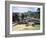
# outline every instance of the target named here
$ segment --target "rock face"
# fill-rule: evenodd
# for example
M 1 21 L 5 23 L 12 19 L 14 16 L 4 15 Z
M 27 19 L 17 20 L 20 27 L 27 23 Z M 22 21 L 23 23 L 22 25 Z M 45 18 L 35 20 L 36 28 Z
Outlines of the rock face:
M 13 23 L 14 22 L 19 21 L 19 13 L 13 13 L 12 18 Z
M 31 22 L 40 23 L 40 20 L 36 18 L 30 17 L 28 16 L 25 18 L 23 13 L 13 13 L 13 19 L 12 17 L 13 22 L 24 23 L 28 23 L 30 22 L 33 23 Z

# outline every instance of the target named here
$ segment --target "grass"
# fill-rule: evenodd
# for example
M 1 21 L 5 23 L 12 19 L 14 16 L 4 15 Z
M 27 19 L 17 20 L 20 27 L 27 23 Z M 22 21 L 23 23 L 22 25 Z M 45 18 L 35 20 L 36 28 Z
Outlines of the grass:
M 35 25 L 34 29 L 33 27 L 32 30 L 40 30 L 40 25 Z

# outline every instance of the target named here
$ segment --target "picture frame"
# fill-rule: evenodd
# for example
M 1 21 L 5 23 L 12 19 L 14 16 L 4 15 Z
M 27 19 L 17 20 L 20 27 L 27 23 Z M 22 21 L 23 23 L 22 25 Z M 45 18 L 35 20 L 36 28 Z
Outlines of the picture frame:
M 44 31 L 45 29 L 44 29 L 45 27 L 44 27 L 44 21 L 45 19 L 44 19 L 45 16 L 44 15 L 45 15 L 44 9 L 46 9 L 44 8 L 44 3 L 36 3 L 36 2 L 5 1 L 5 37 L 32 36 L 32 35 L 44 35 L 45 32 Z M 17 22 L 15 20 L 14 21 L 12 21 L 13 20 L 13 16 L 15 14 L 16 15 L 16 13 L 13 12 L 17 12 L 18 15 L 18 11 L 20 13 L 24 12 L 25 13 L 26 12 L 26 9 L 28 12 L 29 10 L 34 10 L 35 13 L 37 8 L 38 9 L 39 8 L 40 10 L 39 12 L 40 13 L 40 18 L 39 19 L 41 21 L 39 22 L 40 25 L 39 26 L 37 25 L 38 27 L 35 29 L 35 27 L 33 27 L 33 30 L 30 31 L 30 30 L 23 31 L 23 29 L 25 30 L 24 28 L 22 29 L 22 27 L 24 27 L 24 25 L 23 26 L 22 25 L 21 26 L 19 25 L 19 28 L 18 27 L 17 25 L 13 26 L 14 23 L 13 23 L 15 21 L 15 23 Z M 31 28 L 30 25 L 28 23 L 30 22 L 26 23 L 26 26 L 28 24 L 29 25 L 29 27 L 27 26 L 26 29 L 30 27 Z M 33 16 L 33 19 L 38 17 L 38 16 L 36 17 Z M 17 20 L 18 21 L 17 23 L 19 22 L 19 23 L 21 23 Z M 32 23 L 32 20 L 30 24 Z M 33 24 L 34 24 L 34 21 L 33 21 Z M 17 17 L 15 18 L 16 19 Z M 21 28 L 21 29 L 18 29 Z M 36 31 L 37 28 L 37 31 Z M 39 15 L 37 14 L 37 15 Z M 12 28 L 12 27 L 14 27 Z M 28 10 L 27 9 L 28 9 Z M 14 10 L 15 10 L 15 11 Z M 14 14 L 13 13 L 14 13 Z M 36 14 L 35 14 L 36 15 Z M 22 20 L 21 21 L 22 21 Z M 24 24 L 25 24 L 25 23 Z M 35 30 L 34 30 L 35 29 Z M 13 31 L 12 31 L 13 30 Z M 20 31 L 19 31 L 20 30 Z

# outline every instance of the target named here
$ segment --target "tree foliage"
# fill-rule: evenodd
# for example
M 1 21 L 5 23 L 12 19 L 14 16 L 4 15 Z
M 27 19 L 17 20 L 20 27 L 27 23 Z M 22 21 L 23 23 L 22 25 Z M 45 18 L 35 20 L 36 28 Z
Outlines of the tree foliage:
M 40 7 L 39 9 L 38 7 L 37 12 L 33 12 L 29 11 L 25 13 L 24 14 L 25 17 L 30 16 L 28 17 L 40 18 Z

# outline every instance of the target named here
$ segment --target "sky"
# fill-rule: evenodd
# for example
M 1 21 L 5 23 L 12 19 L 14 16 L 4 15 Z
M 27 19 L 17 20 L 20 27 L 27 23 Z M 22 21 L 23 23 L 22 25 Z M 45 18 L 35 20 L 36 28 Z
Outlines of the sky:
M 30 11 L 33 12 L 37 12 L 37 7 L 14 7 L 16 6 L 12 7 L 12 12 L 17 12 L 22 13 Z

